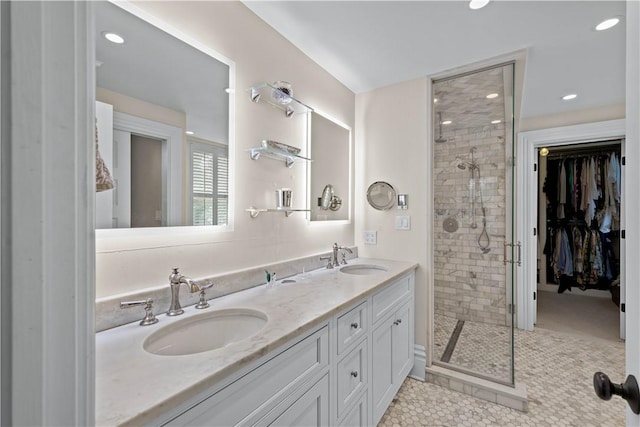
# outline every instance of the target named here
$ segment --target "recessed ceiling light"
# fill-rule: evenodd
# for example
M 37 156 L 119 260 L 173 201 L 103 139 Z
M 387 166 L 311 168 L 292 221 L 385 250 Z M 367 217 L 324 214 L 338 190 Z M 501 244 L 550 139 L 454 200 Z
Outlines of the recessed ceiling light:
M 121 36 L 115 33 L 109 32 L 103 32 L 102 34 L 104 38 L 111 42 L 116 44 L 120 44 L 124 43 L 124 38 Z
M 474 10 L 480 9 L 487 5 L 488 4 L 490 0 L 471 0 L 469 4 L 469 7 Z
M 619 23 L 620 19 L 618 18 L 611 18 L 602 22 L 595 27 L 596 31 L 601 31 L 609 29 L 613 27 Z
M 541 156 L 547 156 L 549 153 L 549 149 L 546 147 L 544 147 L 539 150 L 540 157 Z
M 444 120 L 446 121 L 442 121 L 443 126 L 444 125 L 448 125 L 452 123 L 452 121 L 450 120 Z
M 434 98 L 433 101 L 435 103 L 439 102 L 438 101 L 438 98 Z
M 193 135 L 196 134 L 192 131 L 186 131 L 184 132 L 188 135 Z
M 497 124 L 501 123 L 501 120 L 495 120 L 491 121 L 491 124 Z
M 562 99 L 566 101 L 567 100 L 572 100 L 576 98 L 577 96 L 577 94 L 568 94 L 562 97 Z
M 491 93 L 486 96 L 487 99 L 493 99 L 498 97 L 500 95 L 497 93 Z

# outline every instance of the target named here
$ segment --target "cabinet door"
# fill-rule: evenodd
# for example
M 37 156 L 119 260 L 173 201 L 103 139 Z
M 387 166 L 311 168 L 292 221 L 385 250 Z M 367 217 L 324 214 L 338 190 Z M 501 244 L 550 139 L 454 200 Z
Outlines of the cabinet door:
M 328 374 L 324 376 L 282 413 L 272 422 L 267 425 L 272 426 L 305 426 L 309 427 L 318 426 L 326 426 L 329 422 L 329 381 Z
M 373 332 L 372 357 L 372 371 L 371 382 L 373 409 L 373 421 L 376 425 L 384 413 L 395 394 L 394 381 L 394 376 L 392 364 L 392 333 L 395 326 L 392 322 L 396 319 L 392 317 L 384 320 L 381 323 Z
M 392 340 L 392 359 L 394 382 L 398 389 L 412 368 L 413 362 L 413 332 L 411 327 L 411 323 L 413 312 L 413 302 L 409 301 L 397 310 L 393 317 Z
M 370 425 L 368 421 L 367 400 L 367 394 L 365 393 L 357 403 L 350 409 L 342 420 L 337 424 L 341 427 L 355 427 L 366 426 Z

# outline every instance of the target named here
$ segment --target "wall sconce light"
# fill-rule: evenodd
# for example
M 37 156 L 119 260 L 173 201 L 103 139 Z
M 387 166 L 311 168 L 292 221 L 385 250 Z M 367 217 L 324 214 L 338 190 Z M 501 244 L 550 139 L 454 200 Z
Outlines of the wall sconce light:
M 404 210 L 408 209 L 408 195 L 406 194 L 398 194 L 397 197 L 397 208 L 400 209 Z

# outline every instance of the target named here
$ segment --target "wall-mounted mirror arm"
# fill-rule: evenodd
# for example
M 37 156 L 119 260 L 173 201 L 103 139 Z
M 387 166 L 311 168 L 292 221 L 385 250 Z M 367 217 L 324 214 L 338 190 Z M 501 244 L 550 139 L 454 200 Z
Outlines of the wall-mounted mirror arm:
M 327 210 L 336 211 L 340 209 L 342 205 L 342 199 L 334 194 L 334 190 L 332 184 L 327 184 L 324 189 L 322 195 L 319 199 L 318 206 L 323 210 Z

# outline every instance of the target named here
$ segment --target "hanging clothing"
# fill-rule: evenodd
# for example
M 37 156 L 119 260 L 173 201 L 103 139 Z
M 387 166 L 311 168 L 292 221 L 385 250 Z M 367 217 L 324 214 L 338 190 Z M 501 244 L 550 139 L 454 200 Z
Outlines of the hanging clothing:
M 583 270 L 583 266 L 584 260 L 582 249 L 583 245 L 583 239 L 582 234 L 577 226 L 572 228 L 573 242 L 574 264 L 574 270 L 578 275 L 582 274 Z
M 565 217 L 566 190 L 566 170 L 564 166 L 564 162 L 560 162 L 559 170 L 559 174 L 558 185 L 559 185 L 558 192 L 558 208 L 557 219 L 564 219 Z
M 98 140 L 98 133 L 97 120 L 96 118 L 95 133 L 95 139 L 96 161 L 96 192 L 106 191 L 114 188 L 114 183 L 110 172 L 101 156 L 99 151 Z

